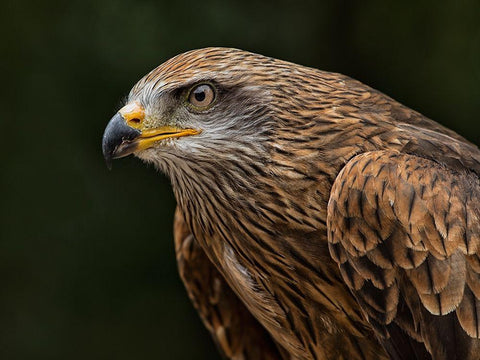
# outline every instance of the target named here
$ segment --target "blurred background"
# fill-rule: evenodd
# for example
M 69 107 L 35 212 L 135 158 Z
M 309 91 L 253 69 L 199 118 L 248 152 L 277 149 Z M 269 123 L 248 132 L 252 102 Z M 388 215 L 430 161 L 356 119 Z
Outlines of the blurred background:
M 480 1 L 442 1 L 259 1 L 228 2 L 223 0 L 182 1 L 124 0 L 21 1 L 3 0 L 0 14 L 2 83 L 0 101 L 1 140 L 0 261 L 0 359 L 218 359 L 214 347 L 189 301 L 177 274 L 172 236 L 172 222 L 175 203 L 167 178 L 133 158 L 116 161 L 111 172 L 106 169 L 101 152 L 101 138 L 106 124 L 134 83 L 147 72 L 172 56 L 190 49 L 208 46 L 236 47 L 326 70 L 344 73 L 365 82 L 480 144 Z

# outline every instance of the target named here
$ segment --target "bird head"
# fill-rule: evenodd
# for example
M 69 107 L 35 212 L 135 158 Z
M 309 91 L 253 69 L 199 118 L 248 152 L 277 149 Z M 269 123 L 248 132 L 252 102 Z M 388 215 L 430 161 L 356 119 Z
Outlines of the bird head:
M 163 170 L 167 170 L 169 161 L 197 161 L 208 159 L 219 162 L 222 158 L 242 153 L 246 156 L 259 156 L 265 149 L 273 124 L 270 102 L 272 87 L 276 85 L 267 66 L 273 59 L 235 49 L 217 48 L 208 48 L 188 52 L 174 57 L 149 73 L 135 85 L 128 96 L 126 105 L 115 114 L 107 126 L 103 138 L 103 151 L 107 164 L 113 159 L 133 154 L 146 161 L 153 162 Z

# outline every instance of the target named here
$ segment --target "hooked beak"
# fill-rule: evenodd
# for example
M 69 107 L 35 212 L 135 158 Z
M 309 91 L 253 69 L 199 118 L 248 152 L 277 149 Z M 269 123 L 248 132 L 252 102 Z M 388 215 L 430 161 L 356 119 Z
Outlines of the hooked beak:
M 163 126 L 155 128 L 144 129 L 145 112 L 143 107 L 136 101 L 125 106 L 114 115 L 107 125 L 103 137 L 102 146 L 103 154 L 109 169 L 111 168 L 111 160 L 124 157 L 138 151 L 146 149 L 151 147 L 158 141 L 169 138 L 176 138 L 186 136 L 199 134 L 200 130 L 190 129 L 183 129 L 170 126 Z

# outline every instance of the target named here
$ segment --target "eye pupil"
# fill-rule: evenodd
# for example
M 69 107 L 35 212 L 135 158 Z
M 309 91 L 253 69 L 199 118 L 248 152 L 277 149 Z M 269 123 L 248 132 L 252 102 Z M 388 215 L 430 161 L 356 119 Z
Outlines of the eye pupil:
M 206 97 L 205 91 L 203 90 L 197 89 L 194 93 L 195 99 L 200 102 L 204 101 Z

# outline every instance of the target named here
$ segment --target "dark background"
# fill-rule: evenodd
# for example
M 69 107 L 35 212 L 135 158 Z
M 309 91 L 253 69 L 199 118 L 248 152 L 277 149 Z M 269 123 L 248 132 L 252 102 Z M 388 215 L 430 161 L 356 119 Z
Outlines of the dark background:
M 192 2 L 139 0 L 109 1 L 91 0 L 49 1 L 3 1 L 0 9 L 1 55 L 0 119 L 1 123 L 0 280 L 0 359 L 216 359 L 215 349 L 188 300 L 176 270 L 171 228 L 175 203 L 168 180 L 153 169 L 132 158 L 116 161 L 112 171 L 106 171 L 100 145 L 104 127 L 134 83 L 147 72 L 173 55 L 190 49 L 214 45 L 236 47 L 355 77 L 462 134 L 475 143 L 480 143 L 480 1 L 417 1 L 244 1 L 235 3 L 218 0 Z

